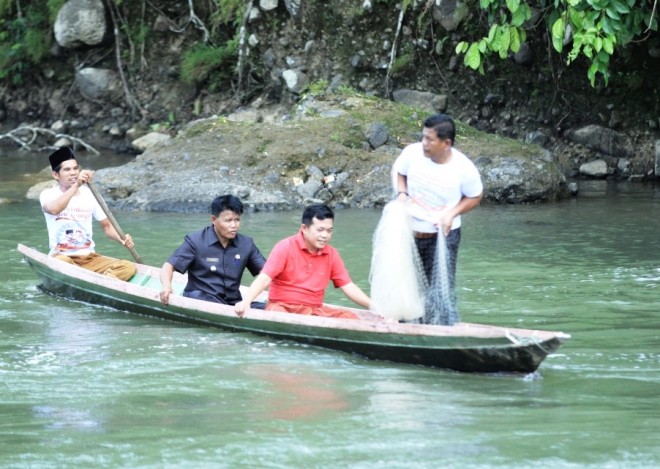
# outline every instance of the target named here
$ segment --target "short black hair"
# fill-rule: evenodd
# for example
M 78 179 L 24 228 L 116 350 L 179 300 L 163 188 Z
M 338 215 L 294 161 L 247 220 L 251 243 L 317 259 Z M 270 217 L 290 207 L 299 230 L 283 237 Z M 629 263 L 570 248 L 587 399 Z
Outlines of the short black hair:
M 456 133 L 456 128 L 453 119 L 447 115 L 439 113 L 430 116 L 426 118 L 423 124 L 425 128 L 431 128 L 435 130 L 436 134 L 439 139 L 450 139 L 452 147 L 454 144 Z
M 211 205 L 211 214 L 215 216 L 219 216 L 222 211 L 228 210 L 232 211 L 240 215 L 243 213 L 244 209 L 243 205 L 240 199 L 233 195 L 227 194 L 216 197 L 213 201 Z
M 334 213 L 331 208 L 326 205 L 322 204 L 314 204 L 305 208 L 302 217 L 302 224 L 307 226 L 311 226 L 315 217 L 318 220 L 330 219 L 334 219 Z

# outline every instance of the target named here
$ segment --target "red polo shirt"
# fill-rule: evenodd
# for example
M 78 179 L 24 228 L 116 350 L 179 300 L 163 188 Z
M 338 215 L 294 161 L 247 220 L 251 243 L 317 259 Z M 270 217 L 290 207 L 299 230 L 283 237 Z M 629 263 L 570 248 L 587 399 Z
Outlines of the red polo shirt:
M 302 230 L 298 234 L 281 240 L 275 245 L 266 262 L 261 272 L 269 276 L 272 280 L 269 290 L 269 301 L 276 302 L 314 306 L 322 306 L 325 289 L 331 279 L 336 289 L 352 282 L 352 281 L 337 250 L 330 245 L 326 245 L 320 250 L 313 254 L 305 246 Z

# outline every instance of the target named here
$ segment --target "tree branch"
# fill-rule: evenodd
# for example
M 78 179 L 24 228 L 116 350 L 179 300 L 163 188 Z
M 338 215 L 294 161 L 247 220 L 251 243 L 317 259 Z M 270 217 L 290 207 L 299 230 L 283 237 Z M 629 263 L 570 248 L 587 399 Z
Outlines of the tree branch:
M 26 151 L 31 151 L 35 148 L 31 146 L 36 142 L 40 135 L 51 137 L 56 140 L 62 138 L 68 139 L 75 144 L 77 144 L 96 155 L 100 154 L 98 150 L 81 139 L 68 134 L 58 133 L 49 129 L 39 127 L 25 126 L 21 126 L 5 134 L 0 134 L 0 140 L 8 139 L 13 141 Z M 55 145 L 46 145 L 45 148 L 55 149 Z
M 238 53 L 238 61 L 237 65 L 238 81 L 236 94 L 239 100 L 241 99 L 241 92 L 243 88 L 243 73 L 245 65 L 245 59 L 247 56 L 246 36 L 247 32 L 247 23 L 249 19 L 250 12 L 253 6 L 253 0 L 249 0 L 243 19 L 239 34 Z
M 118 26 L 117 19 L 118 14 L 115 10 L 116 6 L 111 0 L 109 3 L 110 4 L 109 8 L 113 25 L 113 31 L 115 39 L 115 53 L 118 71 L 123 85 L 126 101 L 130 108 L 132 117 L 136 118 L 136 111 L 140 111 L 142 114 L 142 109 L 137 100 L 135 99 L 130 91 L 127 80 L 123 71 L 123 67 L 121 59 L 121 39 Z

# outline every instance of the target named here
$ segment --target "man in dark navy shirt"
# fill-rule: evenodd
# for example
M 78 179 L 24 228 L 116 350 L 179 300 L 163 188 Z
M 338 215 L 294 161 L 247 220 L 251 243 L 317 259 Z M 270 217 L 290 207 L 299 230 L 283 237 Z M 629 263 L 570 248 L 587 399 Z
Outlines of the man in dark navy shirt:
M 246 267 L 254 277 L 260 272 L 266 260 L 251 238 L 238 233 L 240 226 L 240 219 L 244 206 L 238 197 L 231 195 L 223 195 L 214 199 L 211 205 L 211 225 L 185 236 L 184 241 L 163 265 L 161 271 L 161 279 L 162 289 L 160 293 L 161 302 L 167 306 L 172 291 L 171 284 L 174 270 L 180 273 L 188 272 L 188 282 L 182 294 L 186 297 L 230 305 L 234 305 L 242 299 L 239 288 L 242 275 Z

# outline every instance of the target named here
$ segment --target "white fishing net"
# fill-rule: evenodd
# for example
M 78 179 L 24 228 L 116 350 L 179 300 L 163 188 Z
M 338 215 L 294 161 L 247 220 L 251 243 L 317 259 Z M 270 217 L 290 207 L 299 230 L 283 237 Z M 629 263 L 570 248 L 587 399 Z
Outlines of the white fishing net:
M 437 243 L 433 265 L 430 286 L 426 292 L 424 322 L 425 324 L 444 325 L 453 325 L 461 320 L 457 311 L 456 302 L 455 291 L 450 278 L 449 255 L 449 251 L 446 244 L 446 238 L 441 232 L 437 238 Z
M 378 314 L 391 319 L 409 321 L 424 317 L 426 281 L 420 258 L 415 245 L 411 223 L 411 218 L 407 211 L 404 203 L 394 200 L 385 206 L 378 225 L 374 233 L 371 268 L 370 275 L 372 310 Z

